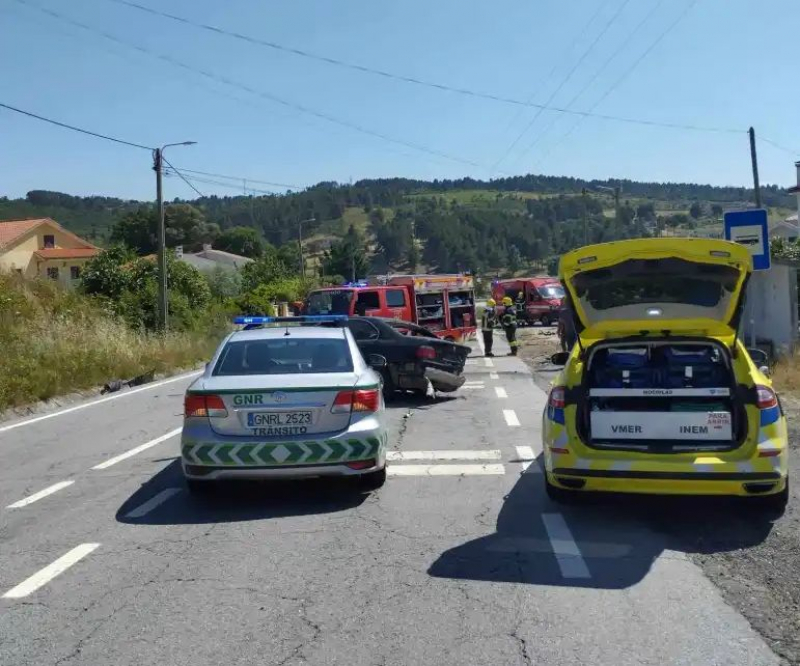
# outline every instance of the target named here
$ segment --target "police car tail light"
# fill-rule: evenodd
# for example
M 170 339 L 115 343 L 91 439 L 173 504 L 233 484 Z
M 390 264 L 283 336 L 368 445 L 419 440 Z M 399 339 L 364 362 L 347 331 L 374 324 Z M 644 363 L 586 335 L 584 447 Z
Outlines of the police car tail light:
M 352 409 L 354 391 L 343 391 L 338 393 L 331 408 L 331 413 L 349 413 Z
M 228 414 L 223 400 L 219 396 L 211 395 L 188 395 L 185 397 L 184 410 L 185 417 L 226 417 Z
M 763 386 L 756 386 L 757 394 L 757 405 L 759 409 L 769 409 L 777 406 L 778 402 L 776 394 L 770 388 Z
M 353 411 L 364 412 L 375 412 L 379 409 L 380 403 L 380 393 L 378 389 L 370 389 L 366 390 L 358 390 L 353 392 L 353 398 L 352 407 Z
M 436 352 L 434 348 L 430 346 L 425 345 L 417 348 L 416 353 L 417 358 L 422 359 L 436 359 Z
M 565 406 L 565 388 L 558 386 L 551 389 L 548 403 L 550 407 L 559 409 L 563 409 Z

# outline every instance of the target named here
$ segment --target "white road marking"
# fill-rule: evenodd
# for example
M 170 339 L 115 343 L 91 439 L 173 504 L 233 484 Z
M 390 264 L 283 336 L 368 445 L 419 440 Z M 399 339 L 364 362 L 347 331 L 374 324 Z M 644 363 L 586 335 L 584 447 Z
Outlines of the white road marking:
M 15 599 L 26 597 L 43 586 L 68 569 L 94 550 L 99 547 L 100 543 L 85 543 L 74 548 L 47 566 L 4 594 L 2 598 Z
M 522 472 L 541 472 L 539 466 L 535 463 L 536 455 L 532 447 L 528 446 L 515 446 L 517 456 L 522 465 Z
M 586 579 L 591 577 L 580 550 L 571 533 L 561 513 L 546 513 L 541 515 L 562 575 L 565 578 L 575 578 Z
M 0 427 L 0 433 L 5 432 L 20 427 L 33 424 L 48 419 L 70 413 L 89 407 L 132 395 L 178 381 L 199 375 L 202 371 L 193 371 L 195 372 L 186 373 L 172 377 L 140 387 L 129 390 L 81 404 L 51 413 L 32 418 Z
M 466 386 L 473 385 L 477 385 L 484 386 L 485 382 L 482 380 L 467 380 L 464 385 Z
M 465 361 L 465 365 L 475 365 L 477 364 L 477 360 L 473 359 L 468 359 Z
M 73 484 L 75 480 L 69 480 L 57 483 L 12 504 L 7 506 L 8 509 L 22 508 Z
M 427 450 L 425 451 L 391 451 L 387 452 L 387 461 L 436 460 L 497 460 L 501 459 L 501 450 Z
M 476 333 L 476 336 L 477 342 L 482 354 L 485 354 L 485 350 L 482 333 L 480 334 Z
M 497 372 L 490 372 L 489 377 L 490 375 L 490 379 L 494 380 L 498 380 L 499 378 L 499 376 Z
M 495 392 L 497 397 L 503 399 L 507 398 L 508 396 L 506 391 L 505 388 L 497 386 L 496 388 L 495 386 Z
M 505 474 L 505 469 L 503 464 L 464 464 L 462 465 L 391 465 L 387 466 L 387 473 L 391 476 L 458 476 L 481 475 L 501 475 Z
M 512 427 L 516 427 L 520 426 L 520 422 L 514 410 L 510 409 L 502 410 L 506 422 L 508 426 Z
M 133 510 L 126 514 L 126 518 L 141 518 L 176 494 L 180 492 L 180 488 L 168 488 L 163 490 Z
M 465 390 L 480 390 L 485 389 L 485 384 L 466 384 L 461 387 L 461 388 Z
M 164 435 L 132 449 L 126 452 L 112 458 L 91 468 L 93 470 L 103 470 L 136 455 L 173 437 L 182 431 L 182 427 L 173 430 Z
M 487 358 L 484 358 L 484 365 L 487 367 L 494 367 L 494 364 L 492 358 Z

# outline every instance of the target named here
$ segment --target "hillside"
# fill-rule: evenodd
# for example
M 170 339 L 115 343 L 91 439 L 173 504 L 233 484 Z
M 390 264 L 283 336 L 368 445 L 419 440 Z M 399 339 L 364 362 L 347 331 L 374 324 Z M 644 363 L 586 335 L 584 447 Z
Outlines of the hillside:
M 660 183 L 629 181 L 588 181 L 566 177 L 528 175 L 484 181 L 470 179 L 425 181 L 396 178 L 364 180 L 352 184 L 320 183 L 301 192 L 266 196 L 205 197 L 180 203 L 190 204 L 206 223 L 203 241 L 212 242 L 221 231 L 240 226 L 255 228 L 266 241 L 278 247 L 297 242 L 299 221 L 303 223 L 303 235 L 308 267 L 318 266 L 326 251 L 352 228 L 357 242 L 372 259 L 372 269 L 423 267 L 441 270 L 519 270 L 529 266 L 545 266 L 550 259 L 582 243 L 658 234 L 718 235 L 724 209 L 746 206 L 753 198 L 752 189 L 685 183 Z M 0 219 L 50 216 L 68 228 L 102 246 L 111 242 L 114 225 L 138 212 L 152 210 L 154 204 L 103 197 L 78 197 L 42 190 L 29 192 L 25 199 L 0 198 Z M 776 185 L 762 188 L 762 197 L 775 221 L 794 211 L 795 199 Z M 613 198 L 606 189 L 621 186 L 620 217 L 617 223 Z

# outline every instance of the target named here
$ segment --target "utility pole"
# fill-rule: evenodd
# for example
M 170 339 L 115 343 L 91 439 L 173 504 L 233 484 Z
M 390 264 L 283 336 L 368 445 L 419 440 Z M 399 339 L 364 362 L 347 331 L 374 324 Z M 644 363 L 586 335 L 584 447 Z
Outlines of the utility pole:
M 757 208 L 762 208 L 758 168 L 757 153 L 756 149 L 755 132 L 754 127 L 749 127 L 749 134 L 751 158 L 754 186 L 755 202 Z
M 582 190 L 583 216 L 583 221 L 584 243 L 585 246 L 589 245 L 588 236 L 588 223 L 587 218 L 588 214 L 587 207 L 587 191 L 585 187 L 583 187 Z
M 621 229 L 621 223 L 620 194 L 621 190 L 620 186 L 614 186 L 615 212 L 615 219 L 616 235 L 618 239 L 620 237 Z
M 305 220 L 298 221 L 298 237 L 299 251 L 300 273 L 302 278 L 305 279 L 306 274 L 305 267 L 303 246 L 302 231 L 302 224 L 310 222 L 315 222 L 316 218 L 312 217 Z
M 166 333 L 168 329 L 168 300 L 167 265 L 165 227 L 165 210 L 163 198 L 162 177 L 163 173 L 163 153 L 166 148 L 172 146 L 187 146 L 197 144 L 193 141 L 167 144 L 153 151 L 154 163 L 153 168 L 156 172 L 158 227 L 158 283 L 159 287 L 158 310 L 158 322 L 162 332 Z

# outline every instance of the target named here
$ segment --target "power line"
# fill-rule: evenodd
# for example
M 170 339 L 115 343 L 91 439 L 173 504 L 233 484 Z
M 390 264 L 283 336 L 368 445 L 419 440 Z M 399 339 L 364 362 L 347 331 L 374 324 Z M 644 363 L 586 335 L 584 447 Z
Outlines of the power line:
M 120 139 L 88 130 L 46 117 L 27 111 L 18 108 L 4 103 L 0 103 L 0 107 L 63 128 L 116 143 L 150 151 L 154 150 L 154 148 Z
M 235 176 L 189 169 L 181 167 L 181 170 L 185 173 L 196 174 L 226 179 L 234 180 L 242 182 L 262 184 L 268 185 L 281 188 L 300 190 L 304 188 L 302 186 L 261 180 L 240 176 Z
M 209 178 L 194 176 L 184 176 L 189 180 L 196 183 L 200 183 L 209 185 L 213 185 L 238 190 L 241 186 L 228 182 L 221 181 Z M 256 193 L 265 195 L 274 196 L 279 193 L 271 191 L 248 187 L 245 189 L 250 193 Z M 177 173 L 173 173 L 173 169 L 165 172 L 166 175 L 178 175 Z
M 629 3 L 631 0 L 624 0 L 617 10 L 610 18 L 592 42 L 572 67 L 555 90 L 548 99 L 545 105 L 549 105 L 572 77 L 575 72 L 585 60 L 589 54 L 599 42 Z M 532 119 L 510 144 L 499 159 L 493 165 L 492 170 L 494 171 L 508 156 L 522 138 L 536 122 L 545 108 L 541 108 Z
M 770 139 L 763 136 L 764 135 L 759 135 L 759 139 L 777 149 L 787 153 L 796 157 L 800 156 L 800 150 L 796 150 L 782 145 Z
M 638 66 L 685 17 L 697 3 L 699 0 L 692 0 L 677 17 L 665 30 L 661 32 L 658 36 L 648 47 L 618 79 L 606 91 L 590 108 L 590 112 L 602 103 L 613 92 L 617 89 Z M 578 127 L 582 123 L 583 118 L 576 121 L 573 125 L 540 159 L 536 164 L 538 166 L 542 161 L 568 138 Z M 745 130 L 725 130 L 726 132 L 737 133 L 741 133 Z
M 565 108 L 572 108 L 576 101 L 590 88 L 600 75 L 608 66 L 628 45 L 630 39 L 634 38 L 644 25 L 658 10 L 663 4 L 665 0 L 658 0 L 631 32 L 621 43 L 619 47 L 606 60 L 590 79 L 573 97 L 567 104 Z M 551 121 L 534 139 L 522 153 L 518 156 L 517 161 L 521 159 L 538 145 L 555 123 L 555 119 L 551 119 Z
M 164 163 L 177 175 L 195 192 L 201 197 L 205 197 L 205 195 L 193 185 L 181 171 L 176 168 L 168 161 L 164 158 L 163 153 L 161 158 Z
M 252 88 L 246 84 L 186 63 L 167 55 L 157 53 L 75 20 L 64 15 L 26 0 L 15 0 L 19 3 L 36 9 L 55 18 L 136 50 L 147 55 L 229 86 L 234 87 L 292 109 L 327 121 L 367 135 L 438 157 L 480 168 L 486 168 L 479 163 L 418 144 L 393 137 L 384 133 L 372 130 L 357 124 L 279 97 L 273 94 Z
M 415 84 L 472 97 L 490 100 L 507 104 L 568 114 L 583 117 L 587 116 L 604 120 L 672 129 L 682 129 L 694 131 L 717 132 L 737 132 L 741 130 L 711 127 L 703 127 L 606 114 L 589 113 L 585 111 L 573 110 L 547 104 L 539 104 L 514 98 L 482 92 L 398 74 L 343 61 L 335 58 L 315 54 L 226 30 L 155 10 L 126 0 L 105 0 L 118 4 L 124 4 L 137 9 L 209 31 L 299 55 L 400 81 Z M 141 47 L 134 46 L 94 28 L 81 24 L 24 0 L 15 0 L 20 3 L 29 5 L 80 27 L 136 49 L 145 52 Z M 162 56 L 150 53 L 162 59 L 169 59 L 169 56 Z

